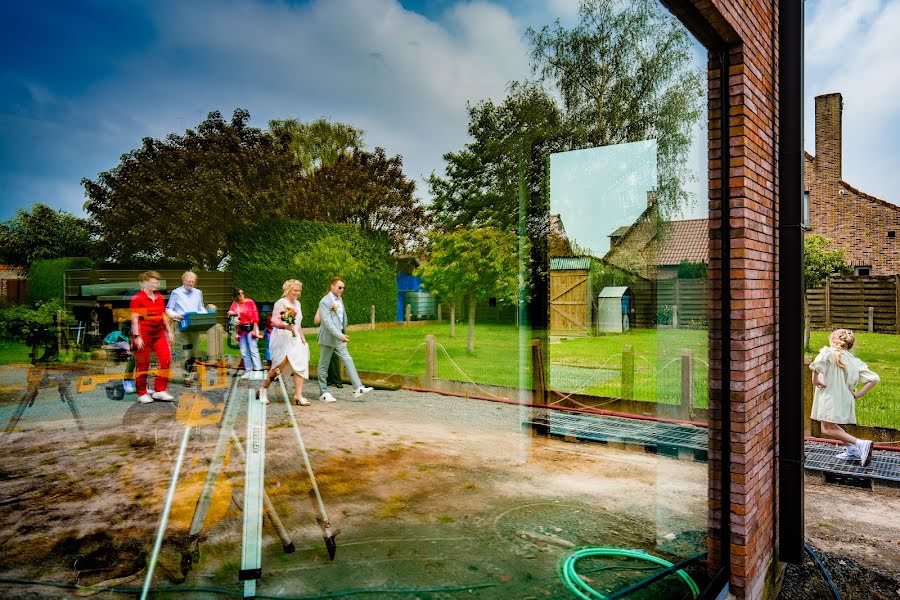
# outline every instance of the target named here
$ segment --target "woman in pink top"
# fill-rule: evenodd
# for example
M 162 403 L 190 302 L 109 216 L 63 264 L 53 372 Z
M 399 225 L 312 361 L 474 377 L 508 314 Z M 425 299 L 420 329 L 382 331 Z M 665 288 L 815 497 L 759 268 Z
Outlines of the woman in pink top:
M 254 301 L 247 297 L 243 289 L 239 288 L 235 293 L 235 299 L 228 311 L 227 315 L 238 317 L 238 341 L 246 372 L 241 377 L 250 379 L 252 371 L 261 371 L 262 367 L 258 347 L 258 340 L 262 337 L 259 332 L 259 319 L 257 307 Z

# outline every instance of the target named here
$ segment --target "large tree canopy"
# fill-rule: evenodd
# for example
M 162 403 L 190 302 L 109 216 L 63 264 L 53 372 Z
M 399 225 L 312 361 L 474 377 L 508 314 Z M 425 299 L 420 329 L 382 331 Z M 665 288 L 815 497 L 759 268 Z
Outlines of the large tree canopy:
M 515 172 L 523 153 L 531 152 L 527 141 L 540 142 L 541 152 L 560 151 L 655 139 L 658 145 L 658 179 L 657 198 L 664 212 L 673 216 L 689 200 L 681 185 L 688 175 L 685 165 L 691 139 L 691 130 L 702 114 L 703 80 L 700 70 L 692 65 L 689 36 L 683 26 L 653 0 L 636 0 L 625 3 L 614 0 L 581 0 L 578 23 L 570 30 L 558 23 L 525 33 L 531 47 L 531 65 L 539 81 L 511 85 L 508 97 L 499 107 L 488 101 L 470 108 L 469 134 L 473 139 L 461 152 L 446 154 L 447 168 L 444 177 L 432 176 L 430 183 L 436 220 L 448 227 L 470 224 L 488 224 L 514 232 L 517 223 L 518 201 Z
M 407 250 L 426 232 L 429 220 L 424 207 L 414 196 L 415 182 L 405 176 L 402 169 L 402 156 L 388 158 L 383 148 L 376 148 L 374 153 L 356 149 L 352 154 L 338 156 L 333 165 L 321 167 L 303 179 L 296 210 L 290 210 L 291 214 L 304 212 L 304 206 L 314 211 L 303 218 L 310 220 L 356 224 L 366 231 L 388 233 L 393 251 Z
M 357 224 L 366 230 L 386 232 L 397 250 L 404 248 L 427 227 L 425 210 L 414 196 L 415 184 L 403 175 L 401 156 L 388 158 L 380 147 L 373 153 L 357 149 L 362 142 L 362 131 L 346 124 L 317 121 L 305 125 L 294 120 L 272 121 L 268 132 L 248 126 L 250 114 L 239 108 L 228 123 L 215 111 L 193 131 L 160 140 L 145 138 L 142 147 L 125 154 L 117 168 L 101 173 L 97 180 L 82 180 L 89 199 L 85 206 L 101 241 L 102 258 L 121 264 L 176 262 L 214 271 L 229 259 L 236 232 L 270 217 Z
M 295 195 L 300 175 L 291 158 L 268 133 L 248 126 L 249 112 L 238 108 L 229 123 L 217 112 L 211 112 L 195 131 L 189 130 L 183 135 L 169 135 L 164 141 L 145 137 L 142 147 L 123 155 L 121 163 L 111 171 L 100 173 L 97 181 L 82 179 L 89 201 L 84 205 L 97 229 L 105 258 L 118 263 L 180 261 L 201 269 L 215 270 L 229 257 L 232 234 L 262 218 L 284 215 L 284 202 Z
M 93 256 L 93 247 L 88 222 L 84 219 L 51 208 L 41 203 L 35 203 L 30 211 L 18 210 L 12 218 L 0 224 L 0 262 L 18 266 L 27 272 L 27 268 L 34 260 L 84 256 Z
M 270 130 L 277 139 L 286 140 L 287 145 L 303 175 L 310 175 L 318 168 L 334 165 L 340 157 L 349 154 L 354 150 L 364 147 L 363 131 L 350 125 L 342 123 L 333 123 L 324 119 L 319 119 L 306 124 L 293 118 L 283 120 L 271 120 L 269 124 Z

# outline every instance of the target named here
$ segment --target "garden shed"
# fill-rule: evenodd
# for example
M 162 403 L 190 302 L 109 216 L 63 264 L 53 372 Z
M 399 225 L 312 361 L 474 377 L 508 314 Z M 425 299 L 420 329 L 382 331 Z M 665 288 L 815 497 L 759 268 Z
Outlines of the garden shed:
M 586 335 L 590 333 L 592 322 L 592 295 L 590 279 L 590 258 L 580 257 L 556 257 L 550 259 L 550 330 L 553 335 Z
M 625 286 L 606 286 L 598 296 L 598 332 L 622 333 L 630 328 L 631 312 L 634 306 L 633 295 L 629 287 Z

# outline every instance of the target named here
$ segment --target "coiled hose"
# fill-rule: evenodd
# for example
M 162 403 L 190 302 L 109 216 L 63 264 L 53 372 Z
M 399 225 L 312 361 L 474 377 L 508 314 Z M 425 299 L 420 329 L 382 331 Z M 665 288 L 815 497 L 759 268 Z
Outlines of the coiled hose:
M 562 575 L 563 581 L 567 588 L 582 600 L 605 600 L 610 597 L 604 595 L 590 587 L 576 572 L 575 566 L 578 561 L 585 558 L 599 556 L 606 556 L 625 557 L 652 563 L 668 568 L 675 567 L 673 563 L 639 550 L 631 550 L 616 548 L 595 547 L 578 550 L 566 557 L 562 565 Z M 698 598 L 700 591 L 696 583 L 684 570 L 679 568 L 674 572 L 689 586 L 693 598 Z M 648 584 L 656 580 L 656 576 L 640 585 Z M 702 553 L 687 563 L 706 554 Z M 614 597 L 622 597 L 617 593 Z

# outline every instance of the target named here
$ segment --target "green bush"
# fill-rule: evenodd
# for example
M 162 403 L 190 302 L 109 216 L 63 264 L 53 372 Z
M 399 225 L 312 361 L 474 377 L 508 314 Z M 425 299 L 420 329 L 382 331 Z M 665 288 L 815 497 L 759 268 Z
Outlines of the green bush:
M 72 325 L 74 321 L 70 315 L 64 311 L 64 306 L 61 298 L 56 298 L 46 301 L 39 301 L 35 309 L 25 306 L 14 306 L 0 310 L 0 339 L 24 342 L 30 345 L 50 342 L 55 338 L 58 326 L 66 328 Z M 57 316 L 61 316 L 61 321 L 57 322 Z
M 375 304 L 377 318 L 382 321 L 395 319 L 397 301 L 396 264 L 389 252 L 389 241 L 386 235 L 366 232 L 354 225 L 282 220 L 273 220 L 253 229 L 240 232 L 234 240 L 234 248 L 229 267 L 234 276 L 235 285 L 243 288 L 250 297 L 257 301 L 275 301 L 282 296 L 282 282 L 293 277 L 303 282 L 303 292 L 300 299 L 304 316 L 303 326 L 311 326 L 319 301 L 328 290 L 330 277 L 343 276 L 347 285 L 345 297 L 349 323 L 364 323 L 370 320 L 370 306 Z
M 55 299 L 60 299 L 64 297 L 64 272 L 71 269 L 88 269 L 93 268 L 93 261 L 83 257 L 75 257 L 73 258 L 43 259 L 34 261 L 30 267 L 27 274 L 28 286 L 28 304 L 33 306 L 41 302 L 45 302 Z

